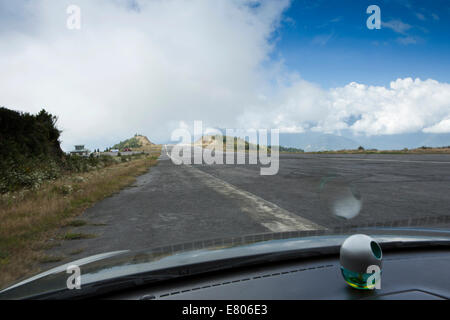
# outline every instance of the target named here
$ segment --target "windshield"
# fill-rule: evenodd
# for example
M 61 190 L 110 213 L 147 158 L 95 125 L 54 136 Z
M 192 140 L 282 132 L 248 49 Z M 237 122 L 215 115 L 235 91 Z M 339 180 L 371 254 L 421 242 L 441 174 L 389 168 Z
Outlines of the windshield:
M 253 242 L 277 238 L 260 236 L 266 234 L 283 234 L 278 238 L 334 235 L 358 227 L 392 233 L 395 228 L 450 229 L 450 183 L 450 3 L 446 1 L 372 1 L 242 0 L 217 0 L 13 1 L 0 0 L 0 244 L 0 289 L 50 269 L 96 255 L 112 255 L 123 250 L 135 253 L 162 247 L 165 255 L 214 245 L 218 248 L 242 244 L 241 238 Z

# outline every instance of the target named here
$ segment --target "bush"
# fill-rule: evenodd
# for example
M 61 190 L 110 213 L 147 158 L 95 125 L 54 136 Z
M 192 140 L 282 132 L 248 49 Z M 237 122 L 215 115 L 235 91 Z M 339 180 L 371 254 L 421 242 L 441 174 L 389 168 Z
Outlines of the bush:
M 2 173 L 0 177 L 0 193 L 4 193 L 14 191 L 23 188 L 30 188 L 28 189 L 38 188 L 44 181 L 56 179 L 63 174 L 82 173 L 112 165 L 117 162 L 112 157 L 103 155 L 98 157 L 83 157 L 75 155 L 66 155 L 59 162 L 46 158 L 42 157 L 25 161 L 3 161 L 0 170 Z
M 63 156 L 63 152 L 60 147 L 59 137 L 61 132 L 56 128 L 57 117 L 50 114 L 43 109 L 36 115 L 32 115 L 28 113 L 22 113 L 1 107 L 0 110 L 0 141 L 0 162 L 9 159 L 32 158 L 44 156 L 56 159 Z
M 45 181 L 57 178 L 66 173 L 80 173 L 112 165 L 117 162 L 113 157 L 105 155 L 96 156 L 92 153 L 88 158 L 76 155 L 67 155 L 61 150 L 59 139 L 61 133 L 56 126 L 57 118 L 43 110 L 36 115 L 32 115 L 28 113 L 22 113 L 4 108 L 0 108 L 0 193 L 15 191 L 22 188 L 37 188 Z M 133 157 L 124 157 L 121 161 L 128 161 Z M 62 194 L 71 190 L 62 190 Z
M 61 167 L 55 161 L 46 159 L 38 158 L 40 159 L 30 160 L 23 162 L 14 162 L 8 161 L 3 163 L 0 171 L 2 172 L 0 180 L 0 193 L 3 193 L 16 190 L 22 188 L 37 188 L 46 180 L 50 180 L 58 178 L 62 172 Z

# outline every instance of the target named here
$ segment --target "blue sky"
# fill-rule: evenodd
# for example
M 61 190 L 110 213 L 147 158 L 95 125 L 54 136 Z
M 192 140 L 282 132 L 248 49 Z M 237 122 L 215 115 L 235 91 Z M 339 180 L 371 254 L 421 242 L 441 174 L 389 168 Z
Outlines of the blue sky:
M 284 58 L 287 67 L 298 71 L 304 79 L 321 84 L 325 88 L 345 85 L 353 81 L 375 85 L 387 85 L 394 79 L 408 77 L 425 79 L 430 78 L 440 81 L 448 81 L 450 72 L 450 1 L 441 0 L 425 1 L 402 1 L 398 0 L 384 1 L 348 1 L 328 1 L 294 0 L 286 12 L 282 26 L 276 33 L 277 44 L 273 56 Z M 366 21 L 369 16 L 366 12 L 367 6 L 377 4 L 381 10 L 382 29 L 369 30 L 366 26 Z M 393 22 L 398 22 L 390 28 L 383 24 Z

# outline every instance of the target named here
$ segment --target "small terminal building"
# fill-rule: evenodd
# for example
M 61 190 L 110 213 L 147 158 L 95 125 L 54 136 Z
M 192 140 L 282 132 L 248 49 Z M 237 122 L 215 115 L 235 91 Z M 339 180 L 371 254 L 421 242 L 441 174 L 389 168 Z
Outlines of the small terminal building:
M 70 152 L 71 155 L 88 156 L 89 154 L 89 150 L 85 149 L 85 146 L 83 145 L 75 145 L 75 150 L 71 151 Z

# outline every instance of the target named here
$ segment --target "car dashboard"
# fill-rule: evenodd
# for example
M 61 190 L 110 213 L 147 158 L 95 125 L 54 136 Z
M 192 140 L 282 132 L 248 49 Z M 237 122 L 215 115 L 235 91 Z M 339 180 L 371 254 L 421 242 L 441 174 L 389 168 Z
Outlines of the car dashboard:
M 450 298 L 450 251 L 446 249 L 396 250 L 385 252 L 382 273 L 380 289 L 366 290 L 360 290 L 352 288 L 344 281 L 340 269 L 339 257 L 335 255 L 306 259 L 267 263 L 265 264 L 200 275 L 185 277 L 181 279 L 169 280 L 156 284 L 119 292 L 103 297 L 107 299 L 160 300 L 264 300 L 335 299 L 344 300 L 362 299 L 437 300 Z

